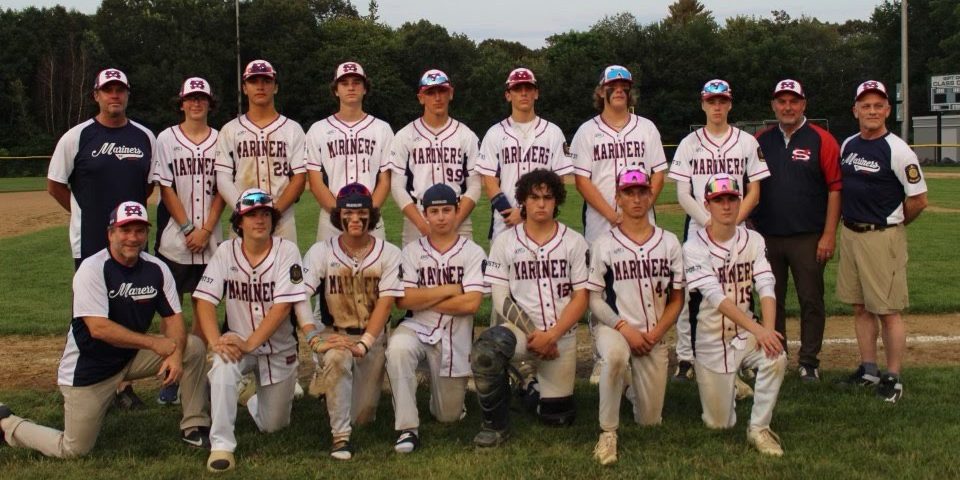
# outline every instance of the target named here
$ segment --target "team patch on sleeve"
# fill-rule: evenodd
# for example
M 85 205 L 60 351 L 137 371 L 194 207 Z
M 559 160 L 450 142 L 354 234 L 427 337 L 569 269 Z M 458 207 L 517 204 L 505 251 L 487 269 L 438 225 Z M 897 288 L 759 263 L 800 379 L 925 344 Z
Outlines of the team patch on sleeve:
M 921 175 L 919 167 L 915 164 L 910 164 L 905 167 L 906 179 L 911 184 L 915 184 L 921 182 Z
M 298 264 L 293 264 L 290 268 L 289 272 L 291 284 L 298 284 L 302 283 L 303 279 L 303 271 L 302 267 Z

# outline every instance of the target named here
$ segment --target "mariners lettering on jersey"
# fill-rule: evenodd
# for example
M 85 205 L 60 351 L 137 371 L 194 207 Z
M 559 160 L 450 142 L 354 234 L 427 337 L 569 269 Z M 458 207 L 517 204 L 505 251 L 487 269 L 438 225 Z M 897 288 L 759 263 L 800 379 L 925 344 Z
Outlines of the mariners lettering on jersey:
M 272 302 L 275 282 L 262 283 L 256 282 L 251 283 L 234 280 L 226 280 L 227 298 L 247 302 Z
M 118 160 L 133 159 L 139 159 L 144 157 L 144 153 L 139 147 L 129 147 L 115 144 L 114 142 L 108 142 L 101 145 L 100 149 L 96 149 L 91 152 L 91 157 L 97 157 L 101 155 L 115 156 Z
M 108 293 L 108 297 L 112 299 L 120 297 L 127 297 L 137 302 L 144 302 L 149 300 L 155 298 L 158 292 L 153 286 L 138 287 L 134 287 L 133 283 L 124 282 L 115 290 L 110 290 Z
M 171 170 L 175 176 L 191 176 L 198 175 L 215 176 L 215 158 L 198 158 L 192 157 L 173 158 L 171 162 Z
M 263 156 L 276 157 L 287 157 L 287 145 L 285 141 L 271 140 L 238 140 L 235 150 L 240 157 L 259 157 Z
M 623 142 L 618 142 L 598 143 L 593 146 L 593 161 L 599 161 L 613 159 L 636 157 L 641 157 L 645 155 L 645 141 L 625 141 Z
M 672 274 L 670 259 L 664 258 L 654 258 L 650 259 L 626 260 L 612 262 L 612 267 L 615 281 L 637 279 L 641 279 L 661 277 L 671 278 Z
M 521 280 L 535 280 L 545 278 L 560 279 L 567 278 L 568 274 L 568 261 L 565 259 L 558 259 L 554 260 L 530 260 L 513 262 L 513 271 L 516 279 Z
M 418 276 L 417 287 L 429 287 L 453 284 L 461 284 L 465 270 L 463 266 L 449 266 L 444 268 L 430 267 L 421 267 L 417 269 Z
M 877 173 L 880 171 L 881 167 L 878 161 L 865 159 L 855 152 L 852 152 L 841 160 L 841 165 L 852 166 L 856 172 L 864 171 L 871 173 Z
M 738 262 L 723 268 L 715 268 L 715 272 L 718 280 L 720 283 L 726 285 L 753 281 L 753 262 Z
M 380 280 L 380 276 L 374 277 L 328 274 L 325 282 L 327 294 L 342 295 L 354 295 L 362 293 L 367 294 L 371 298 L 375 297 L 377 292 Z
M 417 147 L 410 150 L 410 157 L 413 163 L 417 165 L 423 164 L 446 163 L 459 165 L 463 162 L 465 155 L 461 148 L 455 147 Z
M 500 155 L 501 159 L 501 166 L 520 163 L 530 163 L 544 166 L 548 165 L 552 157 L 550 148 L 536 145 L 531 146 L 524 152 L 522 147 L 516 145 L 512 146 L 504 146 L 501 151 Z
M 377 144 L 376 139 L 360 138 L 351 138 L 349 139 L 333 139 L 327 142 L 327 146 L 328 156 L 332 158 L 341 155 L 359 155 L 357 154 L 373 155 Z
M 692 175 L 712 175 L 716 173 L 727 173 L 733 175 L 744 175 L 746 171 L 747 158 L 695 158 L 691 160 Z

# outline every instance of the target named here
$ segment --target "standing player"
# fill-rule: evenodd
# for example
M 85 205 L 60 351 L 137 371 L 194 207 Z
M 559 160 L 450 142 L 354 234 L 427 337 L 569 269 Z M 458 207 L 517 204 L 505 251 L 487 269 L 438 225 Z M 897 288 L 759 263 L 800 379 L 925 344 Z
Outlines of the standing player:
M 479 307 L 485 290 L 482 268 L 485 257 L 483 249 L 471 240 L 458 235 L 455 228 L 458 195 L 449 185 L 438 184 L 429 188 L 423 195 L 424 216 L 430 227 L 430 233 L 403 248 L 402 269 L 405 273 L 404 296 L 397 301 L 397 306 L 409 312 L 391 335 L 386 352 L 386 366 L 392 388 L 396 430 L 400 432 L 394 448 L 399 453 L 410 453 L 419 447 L 419 421 L 416 398 L 417 380 L 416 370 L 421 361 L 426 360 L 430 373 L 430 411 L 439 422 L 452 422 L 460 419 L 464 411 L 464 397 L 470 369 L 469 358 L 473 334 L 473 316 Z
M 595 457 L 603 466 L 617 461 L 617 432 L 621 400 L 624 390 L 624 371 L 629 367 L 634 398 L 633 405 L 634 418 L 640 425 L 656 425 L 661 423 L 668 372 L 668 350 L 661 340 L 676 321 L 683 303 L 684 274 L 682 248 L 675 235 L 650 223 L 648 213 L 653 205 L 652 181 L 643 170 L 629 170 L 620 175 L 617 184 L 616 203 L 623 217 L 619 227 L 608 231 L 594 242 L 591 249 L 590 290 L 590 309 L 597 322 L 593 332 L 601 359 L 599 420 L 602 433 L 594 451 Z
M 706 82 L 701 92 L 701 107 L 706 117 L 706 125 L 686 136 L 678 145 L 668 177 L 677 182 L 677 199 L 687 215 L 684 234 L 684 241 L 692 237 L 693 233 L 709 224 L 710 217 L 702 196 L 707 180 L 716 173 L 725 173 L 733 176 L 740 185 L 746 184 L 746 193 L 741 201 L 736 219 L 737 226 L 745 220 L 759 201 L 761 180 L 770 176 L 757 143 L 754 137 L 728 123 L 728 116 L 732 106 L 732 89 L 727 81 L 717 79 Z M 691 289 L 688 293 L 689 299 L 677 322 L 677 355 L 679 362 L 674 381 L 687 381 L 693 377 L 693 362 L 695 348 L 697 312 L 690 307 L 700 302 L 699 294 Z
M 779 438 L 769 427 L 786 367 L 786 356 L 781 342 L 782 337 L 775 329 L 774 279 L 764 253 L 765 249 L 763 238 L 757 232 L 738 226 L 741 198 L 741 193 L 736 175 L 719 173 L 709 177 L 704 186 L 704 205 L 711 220 L 708 226 L 695 232 L 683 247 L 687 283 L 690 289 L 699 292 L 700 303 L 690 305 L 697 318 L 695 361 L 696 376 L 706 427 L 714 429 L 732 428 L 736 422 L 734 391 L 738 371 L 742 368 L 757 368 L 755 394 L 747 436 L 748 442 L 764 455 L 783 456 L 783 451 Z M 758 322 L 752 308 L 754 290 L 760 298 L 762 323 Z
M 772 175 L 764 183 L 759 202 L 751 217 L 755 229 L 763 235 L 767 248 L 766 254 L 776 280 L 776 329 L 783 336 L 786 349 L 786 320 L 785 305 L 789 270 L 792 274 L 800 307 L 800 325 L 799 372 L 801 380 L 808 382 L 820 381 L 818 355 L 821 349 L 825 324 L 824 285 L 824 267 L 833 254 L 841 200 L 841 176 L 839 164 L 839 145 L 829 132 L 807 121 L 804 115 L 806 100 L 803 88 L 797 80 L 786 79 L 777 83 L 770 103 L 779 124 L 759 133 L 757 139 Z
M 134 201 L 145 205 L 153 189 L 151 173 L 156 138 L 150 130 L 127 117 L 126 110 L 130 94 L 130 85 L 125 73 L 117 69 L 108 68 L 99 72 L 95 81 L 93 95 L 100 112 L 94 117 L 70 129 L 59 141 L 49 164 L 47 187 L 49 193 L 71 216 L 69 234 L 75 269 L 89 256 L 107 247 L 107 239 L 104 233 L 110 212 L 122 201 Z M 120 382 L 115 404 L 125 409 L 141 408 L 143 404 L 128 382 Z
M 494 239 L 484 277 L 491 286 L 494 307 L 506 323 L 492 327 L 481 334 L 473 346 L 471 364 L 483 418 L 482 429 L 473 440 L 478 447 L 496 447 L 509 437 L 509 402 L 512 394 L 508 376 L 511 361 L 537 360 L 536 377 L 525 386 L 525 404 L 537 413 L 542 423 L 555 426 L 569 425 L 574 421 L 576 408 L 573 395 L 576 361 L 576 325 L 586 310 L 588 302 L 587 284 L 588 272 L 586 261 L 588 246 L 582 236 L 555 219 L 567 195 L 561 177 L 548 170 L 536 169 L 521 177 L 516 184 L 516 195 L 524 222 Z
M 891 111 L 885 86 L 880 82 L 870 80 L 858 86 L 853 112 L 858 121 L 860 132 L 844 140 L 841 150 L 841 168 L 844 191 L 841 207 L 844 227 L 840 239 L 840 262 L 837 281 L 837 295 L 840 300 L 853 306 L 856 332 L 861 362 L 859 368 L 842 382 L 850 385 L 869 386 L 877 385 L 876 395 L 886 402 L 895 403 L 903 396 L 903 386 L 899 376 L 906 347 L 905 326 L 900 312 L 909 305 L 906 271 L 908 258 L 905 225 L 915 220 L 927 205 L 927 188 L 916 155 L 904 141 L 887 130 L 885 123 Z M 881 331 L 885 350 L 887 372 L 881 376 L 877 364 L 877 337 Z
M 333 439 L 331 457 L 340 460 L 351 460 L 354 449 L 350 439 L 353 424 L 361 425 L 374 421 L 380 396 L 384 370 L 386 337 L 384 333 L 395 298 L 404 296 L 400 264 L 400 249 L 370 234 L 371 227 L 379 222 L 380 210 L 374 207 L 371 192 L 361 184 L 353 183 L 345 186 L 338 192 L 337 207 L 331 211 L 331 223 L 343 234 L 313 245 L 305 256 L 307 292 L 318 294 L 323 323 L 331 328 L 320 335 L 318 342 L 336 344 L 339 348 L 332 348 L 323 353 L 321 378 Z
M 215 103 L 209 82 L 202 78 L 194 77 L 185 80 L 179 94 L 179 107 L 184 115 L 182 122 L 158 134 L 154 159 L 154 181 L 160 185 L 162 201 L 174 222 L 168 222 L 161 235 L 158 250 L 161 257 L 170 268 L 180 297 L 194 293 L 205 268 L 223 237 L 219 222 L 225 201 L 217 194 L 216 175 L 214 168 L 218 131 L 208 126 L 208 114 Z M 178 384 L 173 384 L 159 392 L 158 402 L 162 404 L 179 403 Z M 193 321 L 193 333 L 203 338 L 198 322 Z M 194 313 L 197 309 L 197 301 L 192 299 Z
M 439 70 L 429 70 L 422 75 L 419 84 L 418 100 L 423 107 L 423 115 L 398 131 L 391 145 L 388 163 L 393 172 L 392 181 L 392 196 L 405 217 L 402 240 L 404 246 L 429 232 L 429 228 L 417 204 L 422 202 L 422 196 L 429 187 L 438 183 L 449 184 L 460 196 L 456 224 L 460 234 L 472 239 L 472 224 L 470 215 L 480 195 L 480 178 L 475 169 L 478 155 L 478 138 L 468 127 L 449 116 L 449 104 L 453 97 L 454 90 L 447 75 Z
M 305 300 L 301 259 L 296 244 L 273 235 L 281 214 L 273 205 L 273 198 L 261 189 L 248 189 L 241 194 L 231 217 L 231 225 L 238 237 L 220 245 L 207 267 L 194 294 L 197 304 L 197 318 L 213 356 L 213 365 L 209 373 L 212 425 L 210 434 L 211 450 L 206 466 L 210 472 L 222 472 L 234 468 L 237 442 L 234 431 L 237 410 L 238 382 L 243 375 L 252 371 L 257 381 L 257 394 L 248 401 L 247 406 L 259 430 L 270 433 L 289 426 L 298 364 L 297 340 L 295 326 L 290 320 L 292 304 Z M 216 305 L 225 299 L 226 320 L 222 331 L 217 320 Z
M 573 167 L 564 151 L 565 139 L 562 131 L 554 124 L 537 116 L 535 110 L 535 103 L 539 96 L 539 89 L 533 72 L 525 68 L 517 68 L 510 72 L 506 81 L 505 99 L 511 106 L 511 116 L 488 129 L 482 141 L 476 169 L 482 176 L 483 183 L 493 208 L 491 228 L 489 238 L 494 238 L 503 232 L 521 223 L 520 210 L 515 197 L 515 186 L 519 177 L 535 169 L 548 169 L 562 176 L 573 172 Z
M 601 113 L 582 124 L 574 136 L 571 149 L 573 158 L 576 186 L 584 199 L 584 236 L 589 244 L 620 223 L 622 216 L 614 199 L 617 176 L 627 169 L 640 169 L 650 177 L 654 203 L 663 187 L 665 171 L 668 167 L 659 132 L 655 125 L 648 119 L 632 114 L 630 109 L 636 101 L 631 92 L 633 81 L 631 73 L 624 67 L 617 65 L 607 66 L 593 94 L 594 107 Z M 654 218 L 651 210 L 651 223 Z
M 271 64 L 264 60 L 255 60 L 248 63 L 243 74 L 243 89 L 248 101 L 248 111 L 224 125 L 219 135 L 216 158 L 217 184 L 220 195 L 231 205 L 236 204 L 240 197 L 240 192 L 250 188 L 258 188 L 269 193 L 274 198 L 274 206 L 282 215 L 276 227 L 276 235 L 297 243 L 294 209 L 294 204 L 302 193 L 306 184 L 304 142 L 304 132 L 299 124 L 277 112 L 274 101 L 278 91 L 277 74 Z
M 90 256 L 82 263 L 73 280 L 73 315 L 59 367 L 57 382 L 63 395 L 64 431 L 41 426 L 12 414 L 9 408 L 0 403 L 0 446 L 5 439 L 10 446 L 30 448 L 52 457 L 69 458 L 84 456 L 93 448 L 117 386 L 121 381 L 157 376 L 165 386 L 178 381 L 183 381 L 183 417 L 180 424 L 183 441 L 194 447 L 209 447 L 206 434 L 210 419 L 207 413 L 203 342 L 195 336 L 186 334 L 178 300 L 170 271 L 160 260 L 144 251 L 150 226 L 144 204 L 128 201 L 120 204 L 108 216 L 108 247 Z M 155 314 L 161 315 L 164 336 L 146 334 Z
M 363 111 L 363 100 L 370 92 L 370 82 L 361 65 L 355 62 L 345 62 L 338 66 L 330 89 L 339 102 L 339 110 L 334 114 L 313 124 L 306 135 L 306 165 L 311 191 L 322 210 L 318 221 L 317 242 L 339 235 L 339 231 L 332 226 L 329 213 L 336 207 L 335 193 L 348 183 L 360 183 L 372 192 L 374 207 L 380 208 L 389 194 L 391 173 L 384 160 L 394 133 L 387 123 Z M 370 232 L 378 238 L 385 239 L 382 219 Z

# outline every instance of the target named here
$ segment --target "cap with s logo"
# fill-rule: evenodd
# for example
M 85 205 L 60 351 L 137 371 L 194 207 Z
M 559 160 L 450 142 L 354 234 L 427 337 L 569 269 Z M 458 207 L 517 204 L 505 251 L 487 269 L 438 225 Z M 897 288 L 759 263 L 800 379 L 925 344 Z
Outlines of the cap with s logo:
M 885 98 L 889 98 L 888 96 L 886 87 L 882 82 L 874 80 L 869 80 L 862 83 L 858 86 L 855 101 L 858 101 L 864 94 L 873 92 L 878 94 Z
M 793 93 L 801 98 L 805 98 L 805 94 L 800 82 L 792 79 L 785 79 L 778 82 L 775 87 L 773 93 L 773 97 L 777 97 L 780 93 Z
M 337 81 L 345 76 L 352 75 L 365 79 L 367 78 L 364 69 L 359 63 L 353 62 L 344 62 L 339 65 L 336 70 L 334 81 Z
M 119 204 L 110 214 L 108 222 L 108 227 L 118 227 L 127 224 L 137 222 L 150 225 L 148 218 L 146 207 L 138 202 L 132 201 L 126 201 Z
M 129 89 L 130 85 L 126 74 L 118 69 L 112 68 L 108 68 L 99 72 L 96 78 L 94 86 L 94 90 L 98 90 L 110 83 L 120 83 Z
M 185 80 L 179 93 L 179 97 L 182 98 L 192 94 L 203 94 L 211 98 L 213 97 L 211 88 L 209 82 L 202 78 L 198 77 L 192 77 Z

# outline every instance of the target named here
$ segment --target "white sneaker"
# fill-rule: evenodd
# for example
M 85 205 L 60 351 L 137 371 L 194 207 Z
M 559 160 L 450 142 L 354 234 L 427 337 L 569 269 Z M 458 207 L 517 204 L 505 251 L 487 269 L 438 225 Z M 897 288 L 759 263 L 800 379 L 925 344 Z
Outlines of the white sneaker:
M 596 445 L 594 451 L 594 458 L 602 465 L 610 465 L 617 462 L 617 432 L 602 432 Z
M 754 390 L 737 374 L 735 382 L 736 400 L 740 401 L 750 397 L 754 395 Z
M 747 435 L 748 443 L 754 446 L 762 454 L 781 457 L 784 453 L 779 436 L 772 431 L 769 427 L 757 428 L 752 427 L 748 429 Z
M 305 394 L 304 390 L 300 384 L 298 380 L 295 384 L 294 395 L 294 399 L 299 399 L 303 398 Z

